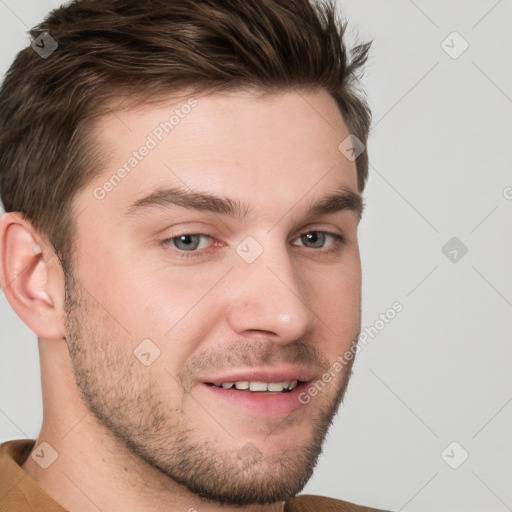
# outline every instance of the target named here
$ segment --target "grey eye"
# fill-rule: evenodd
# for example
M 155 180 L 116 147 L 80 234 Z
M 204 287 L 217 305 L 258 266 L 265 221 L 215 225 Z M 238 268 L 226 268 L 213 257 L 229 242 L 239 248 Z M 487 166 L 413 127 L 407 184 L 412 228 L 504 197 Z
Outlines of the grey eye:
M 175 247 L 180 250 L 187 251 L 192 251 L 197 249 L 200 245 L 201 239 L 204 235 L 196 234 L 186 234 L 171 238 L 170 240 Z
M 327 233 L 322 232 L 318 231 L 315 231 L 301 235 L 301 240 L 302 244 L 308 247 L 315 248 L 321 248 L 325 245 L 326 237 Z

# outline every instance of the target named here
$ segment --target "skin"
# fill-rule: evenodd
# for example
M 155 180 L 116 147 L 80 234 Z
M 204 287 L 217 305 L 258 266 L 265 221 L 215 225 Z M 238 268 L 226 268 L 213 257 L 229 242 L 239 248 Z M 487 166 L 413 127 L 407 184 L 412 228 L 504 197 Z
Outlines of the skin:
M 270 368 L 289 362 L 307 367 L 315 380 L 320 378 L 360 333 L 361 268 L 357 236 L 359 213 L 348 209 L 306 219 L 308 205 L 342 187 L 357 194 L 356 166 L 337 149 L 349 133 L 333 99 L 324 90 L 312 93 L 283 92 L 260 98 L 247 91 L 196 95 L 197 105 L 142 161 L 101 200 L 94 195 L 161 121 L 186 102 L 187 96 L 129 110 L 118 110 L 101 118 L 94 130 L 106 158 L 105 169 L 75 197 L 76 234 L 71 273 L 67 278 L 45 238 L 17 213 L 4 214 L 0 222 L 2 246 L 1 279 L 8 299 L 21 318 L 39 337 L 44 417 L 37 443 L 48 442 L 59 455 L 46 470 L 29 457 L 23 467 L 66 508 L 78 511 L 201 511 L 237 510 L 274 512 L 284 510 L 284 502 L 300 491 L 312 473 L 324 436 L 341 402 L 352 364 L 347 364 L 310 402 L 289 414 L 273 417 L 252 413 L 210 395 L 201 382 L 207 376 L 249 367 Z M 125 217 L 130 205 L 162 185 L 215 194 L 248 204 L 251 215 L 243 221 L 228 215 L 178 207 L 152 207 Z M 172 236 L 205 232 L 195 256 L 171 243 Z M 246 263 L 234 249 L 250 235 L 264 251 L 253 263 Z M 326 231 L 346 237 L 342 244 L 327 235 L 321 248 L 308 246 L 301 234 Z M 133 352 L 147 338 L 160 355 L 146 367 Z

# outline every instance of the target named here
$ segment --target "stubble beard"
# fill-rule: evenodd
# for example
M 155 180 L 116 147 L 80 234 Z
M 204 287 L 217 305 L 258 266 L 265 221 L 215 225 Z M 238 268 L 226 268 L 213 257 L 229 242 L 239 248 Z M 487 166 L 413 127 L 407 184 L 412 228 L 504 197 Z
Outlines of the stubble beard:
M 317 463 L 327 433 L 342 401 L 350 378 L 353 360 L 347 364 L 329 401 L 324 400 L 312 418 L 309 440 L 273 455 L 250 458 L 240 456 L 241 446 L 223 448 L 207 437 L 208 431 L 188 422 L 179 405 L 163 401 L 156 382 L 151 379 L 151 373 L 132 355 L 128 339 L 124 345 L 121 341 L 128 336 L 105 316 L 105 311 L 83 292 L 72 271 L 66 274 L 66 305 L 67 342 L 76 382 L 86 406 L 98 421 L 107 436 L 111 437 L 136 458 L 135 464 L 150 466 L 204 500 L 215 503 L 236 506 L 255 504 L 268 504 L 291 499 L 302 490 L 310 478 Z M 251 442 L 247 444 L 258 451 Z

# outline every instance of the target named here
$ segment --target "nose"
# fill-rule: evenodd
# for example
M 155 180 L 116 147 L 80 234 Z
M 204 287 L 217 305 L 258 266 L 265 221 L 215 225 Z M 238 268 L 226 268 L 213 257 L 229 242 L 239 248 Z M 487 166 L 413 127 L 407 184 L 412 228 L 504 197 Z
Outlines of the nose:
M 231 303 L 229 307 L 228 320 L 231 328 L 241 337 L 261 338 L 266 340 L 279 341 L 286 343 L 303 338 L 305 334 L 313 328 L 317 318 L 312 306 L 308 304 L 307 287 L 286 248 L 282 247 L 278 250 L 265 249 L 261 256 L 251 263 L 239 260 L 231 277 Z

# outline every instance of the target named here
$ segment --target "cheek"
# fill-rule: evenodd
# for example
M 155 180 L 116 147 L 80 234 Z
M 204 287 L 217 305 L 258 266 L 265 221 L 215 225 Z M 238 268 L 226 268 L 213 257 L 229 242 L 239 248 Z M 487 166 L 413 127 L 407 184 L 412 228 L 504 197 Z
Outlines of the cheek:
M 104 252 L 100 258 L 84 254 L 80 276 L 84 285 L 96 299 L 129 334 L 131 341 L 134 346 L 148 338 L 154 342 L 160 350 L 164 360 L 170 360 L 165 354 L 172 354 L 172 366 L 176 367 L 192 353 L 206 336 L 220 316 L 216 311 L 209 292 L 223 275 L 222 269 L 195 268 L 171 264 L 165 260 L 149 261 L 130 254 L 116 254 L 112 252 Z
M 323 329 L 323 334 L 317 337 L 317 344 L 323 344 L 324 352 L 330 360 L 335 360 L 337 356 L 345 351 L 358 336 L 361 325 L 361 268 L 358 260 L 354 259 L 350 264 L 341 265 L 315 278 L 314 292 L 310 295 L 310 304 L 319 319 L 318 329 Z

